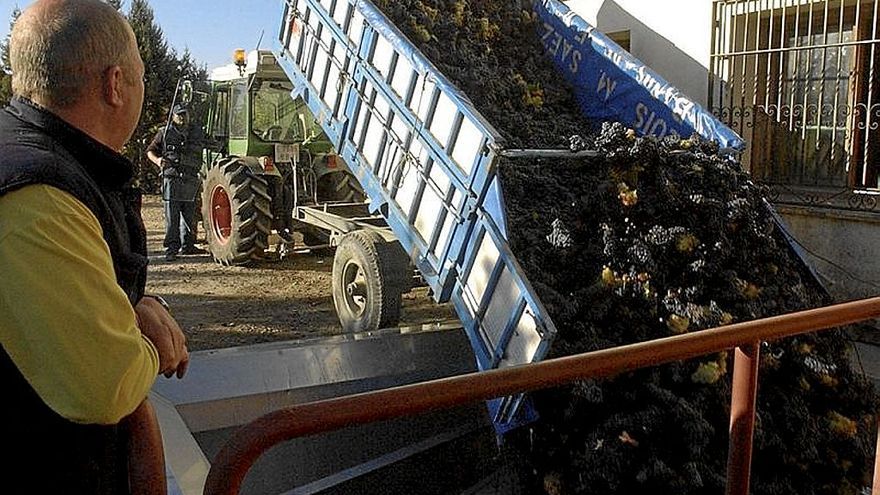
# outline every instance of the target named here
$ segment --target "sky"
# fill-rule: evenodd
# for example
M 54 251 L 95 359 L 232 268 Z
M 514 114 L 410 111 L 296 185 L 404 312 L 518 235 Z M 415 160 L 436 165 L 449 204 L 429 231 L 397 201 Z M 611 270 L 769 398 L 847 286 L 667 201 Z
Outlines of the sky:
M 255 48 L 263 31 L 262 48 L 274 48 L 274 40 L 279 29 L 283 0 L 148 0 L 154 11 L 156 21 L 162 29 L 168 44 L 180 53 L 187 47 L 199 63 L 207 65 L 208 70 L 231 63 L 233 51 L 237 48 L 244 48 L 249 51 Z M 0 0 L 0 39 L 5 39 L 8 34 L 11 15 L 16 6 L 22 9 L 31 4 L 34 0 Z M 125 1 L 123 10 L 127 12 L 129 3 Z

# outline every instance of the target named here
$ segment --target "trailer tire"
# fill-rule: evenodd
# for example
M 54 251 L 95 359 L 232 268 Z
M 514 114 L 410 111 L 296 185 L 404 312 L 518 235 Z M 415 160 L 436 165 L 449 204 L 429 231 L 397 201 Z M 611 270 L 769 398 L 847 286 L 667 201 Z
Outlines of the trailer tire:
M 245 164 L 233 159 L 216 162 L 206 173 L 202 199 L 202 214 L 208 248 L 216 261 L 223 265 L 240 265 L 245 264 L 260 256 L 268 246 L 268 239 L 272 223 L 271 200 L 265 178 L 255 174 Z
M 408 291 L 412 275 L 408 257 L 397 242 L 389 243 L 376 233 L 363 230 L 358 230 L 345 235 L 336 250 L 332 272 L 332 293 L 335 307 L 344 331 L 351 333 L 367 332 L 398 325 L 401 313 L 401 294 Z

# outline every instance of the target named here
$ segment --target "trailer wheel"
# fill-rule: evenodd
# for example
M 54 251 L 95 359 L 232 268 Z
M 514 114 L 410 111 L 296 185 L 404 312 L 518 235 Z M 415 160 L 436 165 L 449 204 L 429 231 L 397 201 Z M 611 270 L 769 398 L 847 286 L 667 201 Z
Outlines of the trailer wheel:
M 350 233 L 344 236 L 336 250 L 332 273 L 332 293 L 338 316 L 344 330 L 351 333 L 371 331 L 397 325 L 400 319 L 401 307 L 401 294 L 408 291 L 412 272 L 406 254 L 397 242 L 389 243 L 376 233 L 361 230 Z
M 217 262 L 224 265 L 237 265 L 244 264 L 259 256 L 267 247 L 272 220 L 271 203 L 266 180 L 255 174 L 244 164 L 234 160 L 218 162 L 207 171 L 202 196 L 202 214 L 208 248 Z

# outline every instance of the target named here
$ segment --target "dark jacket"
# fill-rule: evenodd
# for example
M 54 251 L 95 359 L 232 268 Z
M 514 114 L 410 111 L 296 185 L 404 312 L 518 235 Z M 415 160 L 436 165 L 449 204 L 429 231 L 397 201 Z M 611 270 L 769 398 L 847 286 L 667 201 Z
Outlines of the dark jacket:
M 167 201 L 194 201 L 198 193 L 200 182 L 199 172 L 201 164 L 199 154 L 202 146 L 195 140 L 189 137 L 190 132 L 181 129 L 175 125 L 169 124 L 168 126 L 158 131 L 146 150 L 155 154 L 165 160 L 165 164 L 162 170 L 163 182 L 163 199 Z
M 170 164 L 167 168 L 175 174 L 189 176 L 197 176 L 201 165 L 199 155 L 201 148 L 197 139 L 190 139 L 190 130 L 184 130 L 176 125 L 170 124 L 156 133 L 147 150 L 167 160 Z
M 85 205 L 98 219 L 111 254 L 117 281 L 133 306 L 143 297 L 146 276 L 146 236 L 140 213 L 140 193 L 129 185 L 134 175 L 133 163 L 50 113 L 23 99 L 16 98 L 0 114 L 0 195 L 31 185 L 41 184 L 53 186 L 72 195 Z M 127 451 L 125 433 L 116 426 L 80 425 L 64 419 L 47 406 L 30 386 L 3 349 L 0 353 L 0 378 L 5 395 L 0 436 L 10 455 L 0 465 L 1 478 L 7 481 L 23 479 L 23 473 L 37 469 L 38 475 L 29 478 L 28 493 L 69 493 L 112 494 L 127 493 Z M 71 338 L 76 338 L 75 329 L 71 329 Z

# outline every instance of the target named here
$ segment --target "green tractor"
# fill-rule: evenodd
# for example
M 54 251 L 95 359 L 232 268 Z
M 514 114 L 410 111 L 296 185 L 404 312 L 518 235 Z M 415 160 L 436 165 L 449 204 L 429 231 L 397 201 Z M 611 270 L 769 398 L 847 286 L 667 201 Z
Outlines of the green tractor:
M 202 151 L 202 174 L 201 213 L 208 249 L 216 261 L 224 265 L 243 265 L 253 260 L 283 256 L 295 245 L 294 232 L 299 233 L 304 247 L 314 250 L 335 248 L 331 290 L 341 325 L 348 332 L 363 332 L 396 325 L 401 313 L 401 298 L 418 280 L 408 257 L 381 216 L 371 211 L 362 189 L 339 156 L 304 102 L 292 96 L 293 86 L 270 51 L 253 51 L 247 57 L 240 49 L 236 54 L 236 63 L 214 70 L 205 88 L 184 80 L 176 100 L 189 106 L 191 118 L 190 132 L 195 132 Z
M 279 239 L 277 253 L 284 255 L 293 242 L 293 231 L 299 231 L 306 246 L 317 247 L 330 245 L 330 235 L 327 231 L 293 220 L 294 206 L 335 202 L 362 202 L 364 198 L 357 182 L 344 165 L 303 101 L 291 97 L 292 85 L 270 51 L 253 51 L 246 57 L 240 49 L 236 54 L 236 63 L 212 71 L 208 87 L 182 93 L 196 116 L 202 116 L 201 126 L 204 132 L 202 205 L 201 212 L 208 249 L 216 261 L 224 265 L 240 265 L 269 256 L 270 239 Z

